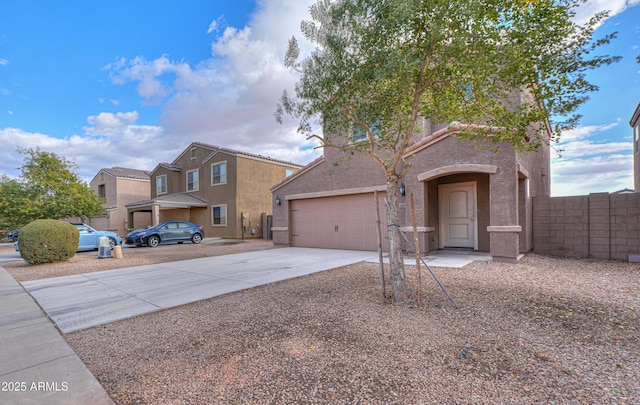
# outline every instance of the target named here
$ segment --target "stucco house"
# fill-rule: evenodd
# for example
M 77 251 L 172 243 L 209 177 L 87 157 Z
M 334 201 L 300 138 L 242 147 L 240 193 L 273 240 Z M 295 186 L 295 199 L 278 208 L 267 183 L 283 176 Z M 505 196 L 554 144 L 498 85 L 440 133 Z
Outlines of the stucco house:
M 636 107 L 629 123 L 631 127 L 633 132 L 632 136 L 633 142 L 633 154 L 634 176 L 634 188 L 636 192 L 640 192 L 640 102 Z
M 99 196 L 105 199 L 105 214 L 86 219 L 86 223 L 97 229 L 111 231 L 123 236 L 127 234 L 127 230 L 133 226 L 145 227 L 150 224 L 151 217 L 147 214 L 138 215 L 135 219 L 135 223 L 128 218 L 126 204 L 150 198 L 150 182 L 149 171 L 119 167 L 102 168 L 90 182 L 91 189 Z
M 455 135 L 461 128 L 433 124 L 423 119 L 421 131 L 414 136 L 414 142 L 403 158 L 412 165 L 401 186 L 405 193 L 399 199 L 400 226 L 412 242 L 412 219 L 410 195 L 414 194 L 421 252 L 450 248 L 464 249 L 489 252 L 494 260 L 512 262 L 516 261 L 520 254 L 532 250 L 532 197 L 550 195 L 550 163 L 549 146 L 545 144 L 536 152 L 517 153 L 510 144 L 499 144 L 483 149 L 480 142 L 459 139 Z M 374 193 L 378 195 L 383 240 L 386 238 L 386 210 L 384 204 L 386 184 L 383 170 L 367 155 L 346 155 L 336 148 L 325 148 L 325 154 L 271 188 L 273 195 L 273 239 L 276 244 L 295 246 L 368 250 L 377 250 L 376 209 Z M 543 128 L 530 135 L 548 139 L 548 134 Z M 405 247 L 409 252 L 415 248 L 411 245 Z M 496 145 L 498 152 L 491 150 Z
M 129 203 L 127 207 L 130 222 L 139 212 L 147 212 L 151 217 L 151 223 L 155 225 L 163 221 L 176 219 L 190 221 L 205 227 L 206 237 L 242 238 L 263 237 L 266 229 L 263 223 L 265 214 L 271 212 L 271 195 L 269 187 L 290 175 L 302 166 L 288 162 L 199 142 L 195 142 L 190 145 L 171 163 L 159 163 L 150 175 L 151 183 L 151 199 Z

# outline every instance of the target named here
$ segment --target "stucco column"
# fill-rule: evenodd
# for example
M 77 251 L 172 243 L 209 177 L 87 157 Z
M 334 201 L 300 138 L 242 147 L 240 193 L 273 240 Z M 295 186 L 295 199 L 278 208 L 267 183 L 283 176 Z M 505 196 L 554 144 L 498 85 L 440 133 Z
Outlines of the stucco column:
M 519 233 L 522 229 L 518 224 L 518 181 L 515 166 L 503 164 L 496 173 L 490 175 L 490 204 L 491 216 L 490 225 L 486 228 L 490 235 L 490 253 L 493 260 L 504 262 L 516 262 L 519 254 Z
M 151 209 L 152 207 L 152 225 L 154 226 L 159 225 L 160 221 L 160 206 L 157 204 L 152 204 Z

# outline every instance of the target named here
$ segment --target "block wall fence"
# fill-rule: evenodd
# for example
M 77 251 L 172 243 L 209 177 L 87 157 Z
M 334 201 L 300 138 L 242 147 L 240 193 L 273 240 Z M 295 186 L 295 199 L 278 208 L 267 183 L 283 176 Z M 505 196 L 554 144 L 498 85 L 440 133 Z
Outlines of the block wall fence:
M 611 260 L 628 260 L 629 255 L 640 255 L 640 193 L 622 193 L 618 194 L 594 193 L 586 196 L 556 197 L 533 197 L 533 251 L 540 254 L 565 257 L 593 258 Z

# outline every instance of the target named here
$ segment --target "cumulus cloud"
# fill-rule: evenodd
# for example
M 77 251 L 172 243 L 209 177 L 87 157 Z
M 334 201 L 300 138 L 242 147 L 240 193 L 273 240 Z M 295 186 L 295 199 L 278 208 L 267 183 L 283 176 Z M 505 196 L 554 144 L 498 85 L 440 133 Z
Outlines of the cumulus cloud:
M 560 143 L 554 147 L 561 151 L 560 156 L 552 157 L 551 188 L 552 195 L 560 196 L 569 195 L 583 195 L 593 192 L 611 192 L 627 188 L 633 188 L 633 163 L 631 139 L 627 142 L 600 140 L 595 141 L 603 132 L 618 128 L 619 122 L 609 123 L 609 124 L 578 127 L 562 134 Z M 616 139 L 625 139 L 625 135 L 616 137 Z M 625 129 L 619 129 L 624 133 Z
M 17 149 L 39 148 L 45 151 L 55 153 L 73 161 L 79 166 L 79 175 L 88 182 L 103 167 L 117 166 L 149 170 L 153 169 L 160 162 L 173 160 L 186 146 L 164 137 L 162 128 L 154 126 L 130 125 L 123 125 L 118 133 L 113 133 L 108 137 L 103 137 L 76 135 L 61 139 L 44 134 L 29 132 L 15 128 L 8 128 L 0 129 L 0 144 L 5 145 L 0 150 L 0 161 L 2 161 L 3 172 L 11 177 L 19 177 L 19 169 L 22 165 L 24 156 L 18 153 Z M 108 122 L 102 127 L 87 127 L 96 131 L 100 128 L 112 129 Z M 101 119 L 96 119 L 96 123 L 102 125 Z M 150 153 L 150 149 L 156 152 Z M 107 116 L 101 114 L 103 118 Z
M 281 125 L 272 117 L 278 99 L 284 89 L 292 90 L 297 78 L 296 73 L 284 68 L 283 61 L 288 39 L 295 34 L 304 53 L 312 48 L 300 35 L 300 21 L 309 18 L 308 9 L 313 0 L 266 0 L 258 2 L 250 20 L 244 27 L 227 26 L 223 16 L 213 19 L 208 26 L 202 27 L 211 37 L 210 57 L 196 63 L 174 60 L 170 56 L 118 58 L 105 67 L 114 85 L 134 84 L 142 104 L 158 105 L 163 111 L 156 125 L 140 125 L 138 111 L 98 112 L 88 117 L 82 133 L 62 139 L 43 134 L 26 132 L 15 128 L 0 129 L 0 144 L 7 145 L 0 150 L 0 162 L 9 175 L 18 175 L 11 169 L 21 166 L 23 157 L 15 152 L 15 147 L 39 147 L 73 159 L 80 165 L 82 178 L 91 179 L 101 167 L 120 166 L 151 170 L 159 163 L 172 160 L 192 142 L 199 141 L 303 164 L 315 159 L 322 151 L 315 149 L 316 143 L 307 141 L 296 130 L 297 123 L 290 120 Z M 613 190 L 629 186 L 630 155 L 626 154 L 624 142 L 596 142 L 593 136 L 620 123 L 616 122 L 601 126 L 579 128 L 563 135 L 561 147 L 565 149 L 564 158 L 553 162 L 552 184 L 574 184 L 578 194 L 592 186 L 591 192 L 606 183 Z M 635 4 L 640 0 L 591 0 L 578 10 L 577 20 L 584 21 L 601 9 L 610 9 L 614 15 Z M 119 105 L 118 100 L 108 100 L 114 107 Z M 0 59 L 0 66 L 9 63 L 4 59 Z
M 288 0 L 262 2 L 251 20 L 245 27 L 224 26 L 224 18 L 220 17 L 212 21 L 207 32 L 216 34 L 211 44 L 211 57 L 194 66 L 181 61 L 171 61 L 168 55 L 163 55 L 153 61 L 140 57 L 129 60 L 120 58 L 107 67 L 115 84 L 137 83 L 138 94 L 147 101 L 163 105 L 163 112 L 158 124 L 163 127 L 167 135 L 242 150 L 253 152 L 298 163 L 308 163 L 321 153 L 313 149 L 314 143 L 305 141 L 304 137 L 295 131 L 296 123 L 278 124 L 273 116 L 278 99 L 284 89 L 292 89 L 297 77 L 282 65 L 288 39 L 294 32 L 299 36 L 299 23 L 307 17 L 310 1 Z
M 609 16 L 611 17 L 623 12 L 628 8 L 638 4 L 640 4 L 640 0 L 589 0 L 585 3 L 580 5 L 574 18 L 577 23 L 582 24 L 586 23 L 594 15 L 602 11 L 609 11 Z
M 88 116 L 87 121 L 91 126 L 82 127 L 86 134 L 98 136 L 107 136 L 121 133 L 127 126 L 134 123 L 138 120 L 139 116 L 138 111 L 134 111 L 130 112 L 125 112 L 111 113 L 103 112 L 96 116 Z
M 553 163 L 551 181 L 551 195 L 556 196 L 581 195 L 597 192 L 612 192 L 628 188 L 633 189 L 633 158 L 631 154 L 614 154 L 606 156 L 597 156 L 587 159 L 559 160 Z

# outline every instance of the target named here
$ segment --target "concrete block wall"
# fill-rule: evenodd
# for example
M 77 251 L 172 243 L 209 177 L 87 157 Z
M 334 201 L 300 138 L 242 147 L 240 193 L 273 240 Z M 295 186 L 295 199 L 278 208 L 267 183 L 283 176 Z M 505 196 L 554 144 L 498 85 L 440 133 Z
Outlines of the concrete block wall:
M 613 194 L 605 193 L 594 193 L 587 196 L 557 197 L 533 197 L 533 250 L 537 253 L 565 257 L 588 257 L 602 259 L 627 260 L 629 255 L 636 255 L 640 253 L 640 193 Z

